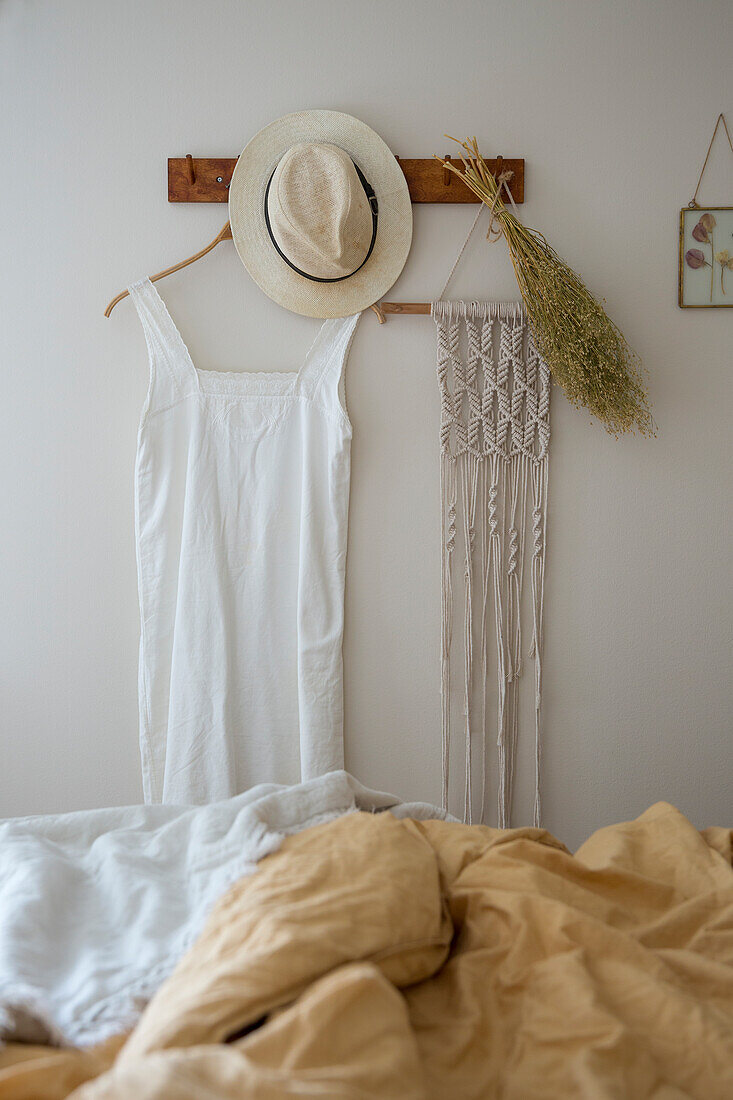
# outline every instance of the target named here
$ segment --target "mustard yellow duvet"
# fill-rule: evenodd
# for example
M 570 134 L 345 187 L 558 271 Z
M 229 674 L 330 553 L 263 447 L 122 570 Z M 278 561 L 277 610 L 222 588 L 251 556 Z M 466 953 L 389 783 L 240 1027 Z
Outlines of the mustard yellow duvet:
M 530 829 L 506 830 L 356 813 L 292 837 L 217 904 L 201 937 L 150 1003 L 133 1033 L 85 1052 L 11 1046 L 0 1052 L 0 1100 L 114 1100 L 241 1100 L 245 1098 L 372 1098 L 382 1100 L 538 1100 L 542 1098 L 705 1100 L 733 1098 L 733 879 L 730 832 L 718 828 L 699 833 L 673 806 L 658 803 L 637 820 L 597 831 L 574 856 L 545 831 Z

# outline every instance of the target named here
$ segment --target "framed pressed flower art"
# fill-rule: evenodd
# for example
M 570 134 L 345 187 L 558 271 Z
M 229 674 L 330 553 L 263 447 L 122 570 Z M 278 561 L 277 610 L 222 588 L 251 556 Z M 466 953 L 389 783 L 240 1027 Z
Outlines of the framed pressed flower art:
M 720 207 L 700 208 L 696 206 L 683 209 L 680 214 L 678 295 L 679 307 L 686 308 L 733 307 L 733 207 Z

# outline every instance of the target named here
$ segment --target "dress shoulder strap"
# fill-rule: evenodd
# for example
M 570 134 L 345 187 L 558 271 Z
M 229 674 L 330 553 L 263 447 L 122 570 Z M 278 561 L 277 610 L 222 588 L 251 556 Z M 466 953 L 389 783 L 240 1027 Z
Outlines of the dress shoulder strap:
M 128 286 L 129 295 L 135 306 L 143 328 L 149 355 L 150 367 L 150 385 L 147 404 L 151 407 L 162 407 L 179 399 L 186 394 L 195 375 L 191 359 L 185 344 L 165 305 L 150 279 L 146 277 Z
M 356 314 L 348 317 L 327 319 L 323 324 L 308 354 L 299 379 L 301 389 L 326 406 L 328 410 L 343 417 L 345 409 L 343 373 L 358 322 L 361 314 Z

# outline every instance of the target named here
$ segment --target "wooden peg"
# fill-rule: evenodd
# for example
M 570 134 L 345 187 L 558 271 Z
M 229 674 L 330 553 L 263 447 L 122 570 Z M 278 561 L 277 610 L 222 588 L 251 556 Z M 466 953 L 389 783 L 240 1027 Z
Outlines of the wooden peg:
M 195 174 L 194 163 L 193 158 L 191 154 L 186 154 L 186 158 L 188 174 L 188 179 L 189 183 L 193 186 L 196 180 Z
M 391 314 L 398 315 L 430 315 L 432 307 L 430 303 L 420 303 L 392 302 L 382 301 L 380 304 L 380 309 L 383 315 Z
M 453 174 L 448 167 L 444 164 L 443 173 L 443 184 L 447 187 L 451 186 Z M 444 161 L 450 164 L 451 159 L 449 154 L 444 157 Z
M 502 171 L 503 163 L 503 158 L 500 154 L 496 159 L 496 164 L 495 168 L 494 177 L 497 181 Z
M 377 318 L 380 325 L 385 323 L 385 318 L 381 308 L 381 304 L 378 302 L 373 304 L 369 307 L 375 314 Z

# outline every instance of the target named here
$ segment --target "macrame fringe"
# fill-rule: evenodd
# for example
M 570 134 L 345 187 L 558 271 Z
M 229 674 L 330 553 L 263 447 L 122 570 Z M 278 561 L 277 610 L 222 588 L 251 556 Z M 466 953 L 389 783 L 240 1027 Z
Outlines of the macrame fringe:
M 465 746 L 464 821 L 473 822 L 473 747 L 476 724 L 474 710 L 475 680 L 480 677 L 481 777 L 480 821 L 485 819 L 488 725 L 487 689 L 489 664 L 490 604 L 493 608 L 496 663 L 496 738 L 498 754 L 498 824 L 503 828 L 510 827 L 519 732 L 519 681 L 523 669 L 521 608 L 531 502 L 531 564 L 532 628 L 529 655 L 534 663 L 535 790 L 534 823 L 540 824 L 542 635 L 546 533 L 550 376 L 537 352 L 521 304 L 439 302 L 432 306 L 438 336 L 437 369 L 441 408 L 440 448 L 441 452 L 442 593 L 441 629 L 442 805 L 448 809 L 451 748 L 451 653 L 453 642 L 454 595 L 453 580 L 458 532 L 463 548 L 463 701 Z M 474 620 L 475 602 L 481 609 L 478 626 Z

